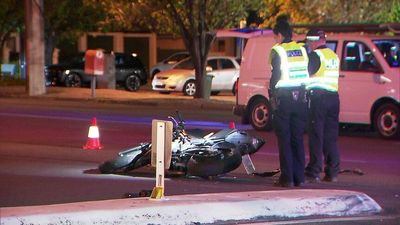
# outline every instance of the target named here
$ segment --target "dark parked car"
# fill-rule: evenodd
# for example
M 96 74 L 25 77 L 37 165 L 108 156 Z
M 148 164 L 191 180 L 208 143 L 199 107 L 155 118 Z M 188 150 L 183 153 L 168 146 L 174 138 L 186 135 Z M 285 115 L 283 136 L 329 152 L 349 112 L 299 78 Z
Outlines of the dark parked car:
M 78 87 L 89 86 L 91 79 L 91 75 L 84 74 L 84 59 L 85 61 L 84 52 L 63 63 L 45 66 L 46 84 L 55 86 Z M 134 54 L 111 53 L 115 55 L 115 69 L 116 83 L 129 91 L 136 91 L 143 85 L 147 83 L 148 75 L 143 64 Z

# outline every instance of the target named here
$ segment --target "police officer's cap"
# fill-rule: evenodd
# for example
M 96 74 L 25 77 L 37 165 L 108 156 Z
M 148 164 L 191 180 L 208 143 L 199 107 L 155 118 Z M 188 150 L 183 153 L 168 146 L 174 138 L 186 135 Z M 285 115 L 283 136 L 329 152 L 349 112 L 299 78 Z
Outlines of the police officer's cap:
M 324 31 L 316 28 L 313 28 L 309 30 L 306 36 L 306 39 L 310 41 L 318 41 L 322 39 L 326 39 L 326 35 Z

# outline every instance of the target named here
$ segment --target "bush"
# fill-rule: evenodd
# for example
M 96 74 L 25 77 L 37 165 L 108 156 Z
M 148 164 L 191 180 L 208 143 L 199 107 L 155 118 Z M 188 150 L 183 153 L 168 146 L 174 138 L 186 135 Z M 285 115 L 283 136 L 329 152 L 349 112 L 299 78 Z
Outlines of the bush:
M 18 78 L 8 75 L 4 75 L 0 74 L 0 86 L 13 86 L 22 85 L 26 85 L 26 81 L 27 80 Z

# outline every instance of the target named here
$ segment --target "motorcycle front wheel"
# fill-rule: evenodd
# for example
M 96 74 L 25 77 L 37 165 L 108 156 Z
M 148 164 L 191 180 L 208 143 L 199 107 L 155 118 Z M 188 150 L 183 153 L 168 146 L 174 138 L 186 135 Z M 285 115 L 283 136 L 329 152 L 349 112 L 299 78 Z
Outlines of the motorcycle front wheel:
M 124 169 L 124 168 L 128 167 L 129 163 L 131 162 L 131 158 L 124 156 L 120 157 L 115 158 L 117 159 L 109 160 L 103 163 L 98 167 L 101 173 L 106 174 L 114 173 Z
M 99 165 L 100 172 L 106 174 L 113 173 L 121 171 L 125 172 L 131 170 L 150 164 L 151 158 L 151 146 L 148 142 L 141 145 L 131 148 L 119 153 L 115 159 L 109 160 Z

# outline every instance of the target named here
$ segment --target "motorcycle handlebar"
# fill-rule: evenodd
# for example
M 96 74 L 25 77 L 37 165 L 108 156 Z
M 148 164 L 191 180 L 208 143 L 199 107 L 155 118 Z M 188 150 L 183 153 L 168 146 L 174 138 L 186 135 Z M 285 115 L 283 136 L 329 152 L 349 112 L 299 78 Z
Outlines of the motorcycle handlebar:
M 178 120 L 178 121 L 172 116 L 168 116 L 169 119 L 173 120 L 173 123 L 174 121 L 176 127 L 182 129 L 184 129 L 184 121 L 181 116 L 179 112 L 180 111 L 176 111 L 177 116 Z
M 174 117 L 170 116 L 167 117 L 172 120 L 175 124 L 177 127 L 178 125 L 178 123 Z
M 178 120 L 176 119 L 172 116 L 168 116 L 168 118 L 172 120 L 174 122 L 175 126 L 173 133 L 174 139 L 176 138 L 180 140 L 181 142 L 185 142 L 188 137 L 187 136 L 184 131 L 184 122 L 181 117 L 178 111 L 176 111 Z M 179 123 L 178 121 L 179 119 Z

